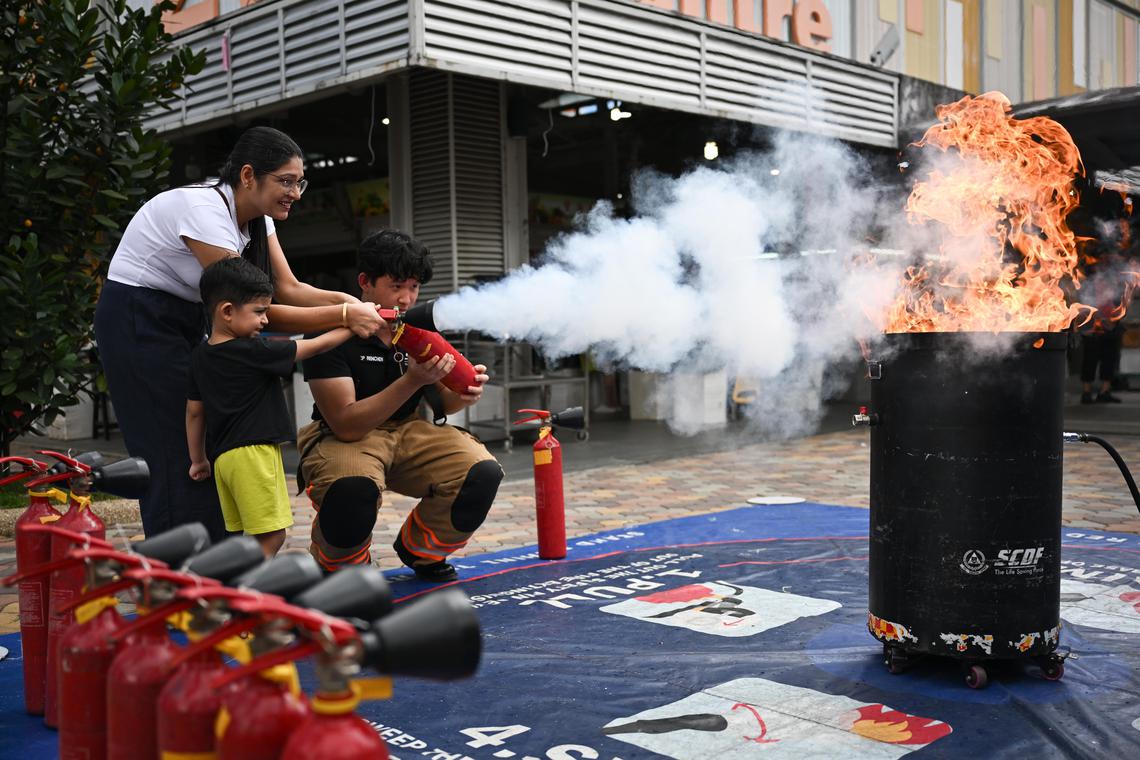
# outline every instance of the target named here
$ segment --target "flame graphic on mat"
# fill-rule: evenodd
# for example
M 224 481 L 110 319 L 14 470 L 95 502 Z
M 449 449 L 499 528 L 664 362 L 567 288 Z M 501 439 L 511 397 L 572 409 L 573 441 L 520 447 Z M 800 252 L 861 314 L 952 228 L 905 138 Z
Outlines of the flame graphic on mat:
M 1079 284 L 1077 240 L 1065 220 L 1078 203 L 1074 180 L 1084 172 L 1078 150 L 1067 130 L 1048 117 L 1013 119 L 1009 100 L 1002 93 L 992 92 L 936 107 L 939 120 L 916 145 L 941 150 L 925 179 L 916 183 L 906 205 L 910 222 L 937 230 L 940 250 L 923 265 L 910 267 L 903 276 L 901 293 L 886 315 L 884 332 L 978 331 L 1062 331 L 1083 313 L 1086 320 L 1091 309 L 1080 304 L 1067 304 L 1062 284 Z
M 852 732 L 864 737 L 885 743 L 911 745 L 923 745 L 928 744 L 951 733 L 952 729 L 950 725 L 933 719 L 910 715 L 887 707 L 881 704 L 873 704 L 858 708 L 852 713 L 853 723 L 850 728 Z

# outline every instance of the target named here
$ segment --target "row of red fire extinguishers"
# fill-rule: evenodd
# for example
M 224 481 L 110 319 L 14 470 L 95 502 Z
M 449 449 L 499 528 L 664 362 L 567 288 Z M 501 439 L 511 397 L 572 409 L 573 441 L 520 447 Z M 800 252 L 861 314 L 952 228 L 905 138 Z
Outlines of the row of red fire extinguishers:
M 2 458 L 10 470 L 0 485 L 24 479 L 31 503 L 16 523 L 18 573 L 4 579 L 5 585 L 18 585 L 26 708 L 59 731 L 59 758 L 145 760 L 149 758 L 266 758 L 388 758 L 386 746 L 372 726 L 353 713 L 361 700 L 388 697 L 391 674 L 447 680 L 473 675 L 481 653 L 479 624 L 465 595 L 448 588 L 395 608 L 384 576 L 373 567 L 350 567 L 326 577 L 309 555 L 288 554 L 266 561 L 256 540 L 244 535 L 211 546 L 203 525 L 191 524 L 148 538 L 121 552 L 105 540 L 104 525 L 89 508 L 91 487 L 122 496 L 137 496 L 147 477 L 145 463 L 134 458 L 104 465 L 95 454 L 75 458 L 44 451 L 55 463 L 20 457 Z M 317 687 L 310 699 L 301 693 L 294 661 L 313 657 Z M 52 506 L 53 484 L 69 484 L 68 510 L 62 515 Z M 120 595 L 136 603 L 134 619 L 119 614 Z M 356 678 L 364 668 L 383 675 L 379 678 Z

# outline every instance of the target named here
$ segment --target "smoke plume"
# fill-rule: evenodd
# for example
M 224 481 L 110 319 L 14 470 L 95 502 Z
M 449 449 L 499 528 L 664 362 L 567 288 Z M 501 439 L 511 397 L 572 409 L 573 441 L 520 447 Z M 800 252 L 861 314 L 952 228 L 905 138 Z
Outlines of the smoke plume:
M 878 222 L 884 193 L 862 160 L 839 142 L 799 136 L 782 137 L 772 150 L 693 169 L 676 179 L 645 171 L 634 180 L 632 217 L 618 217 L 609 203 L 600 201 L 572 232 L 553 239 L 536 266 L 525 265 L 498 282 L 443 297 L 434 308 L 439 329 L 477 331 L 498 339 L 528 341 L 551 359 L 589 351 L 600 365 L 664 374 L 657 401 L 674 429 L 693 433 L 708 420 L 699 408 L 706 403 L 722 405 L 733 378 L 755 389 L 755 400 L 747 407 L 758 428 L 769 437 L 809 433 L 819 420 L 821 396 L 836 392 L 824 368 L 843 359 L 850 366 L 859 359 L 858 341 L 878 332 L 866 315 L 894 296 L 898 266 L 850 267 L 852 254 L 867 251 L 866 237 Z M 902 219 L 897 200 L 889 204 L 889 214 Z M 705 374 L 722 370 L 725 377 L 709 380 Z

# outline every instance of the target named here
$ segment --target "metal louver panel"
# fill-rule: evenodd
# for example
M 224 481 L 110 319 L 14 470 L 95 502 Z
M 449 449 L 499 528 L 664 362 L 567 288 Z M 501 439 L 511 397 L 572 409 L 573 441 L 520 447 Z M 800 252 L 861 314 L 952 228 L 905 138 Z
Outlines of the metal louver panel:
M 266 0 L 177 36 L 177 43 L 207 53 L 204 71 L 191 78 L 180 92 L 183 100 L 170 111 L 155 111 L 146 124 L 161 131 L 179 129 L 250 109 L 279 107 L 293 100 L 349 81 L 376 76 L 407 65 L 409 54 L 409 0 Z M 223 48 L 228 45 L 230 66 L 224 65 Z
M 208 52 L 207 68 L 194 78 L 178 110 L 156 113 L 148 124 L 167 131 L 249 109 L 279 107 L 292 98 L 310 97 L 329 87 L 417 65 L 494 80 L 504 80 L 690 112 L 818 133 L 863 143 L 892 147 L 897 146 L 898 74 L 625 0 L 265 0 L 178 37 L 180 42 Z M 224 35 L 228 35 L 232 66 L 226 71 L 221 54 Z
M 413 70 L 409 80 L 409 125 L 412 177 L 412 233 L 433 251 L 434 279 L 423 288 L 422 297 L 436 297 L 471 283 L 476 276 L 501 274 L 505 268 L 503 220 L 502 131 L 502 95 L 500 83 L 427 70 Z
M 897 143 L 898 75 L 785 43 L 661 11 L 642 3 L 598 0 L 419 0 L 423 6 L 423 64 L 453 71 L 786 128 L 808 131 L 863 143 L 894 147 Z

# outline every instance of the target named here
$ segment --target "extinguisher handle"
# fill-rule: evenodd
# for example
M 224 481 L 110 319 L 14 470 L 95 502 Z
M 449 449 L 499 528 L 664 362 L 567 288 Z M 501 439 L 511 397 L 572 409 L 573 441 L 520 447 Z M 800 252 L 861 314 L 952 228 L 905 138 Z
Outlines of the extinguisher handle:
M 90 465 L 70 456 L 51 450 L 37 450 L 36 453 L 54 458 L 66 465 L 71 469 L 71 477 L 78 475 L 87 475 L 91 473 L 92 469 Z
M 90 549 L 78 549 L 72 550 L 64 557 L 55 561 L 41 564 L 29 570 L 3 579 L 4 585 L 13 585 L 28 579 L 39 577 L 79 564 L 92 560 L 116 561 L 126 565 L 136 565 L 148 562 L 145 558 L 101 547 Z
M 126 579 L 121 579 L 91 589 L 65 605 L 61 610 L 65 614 L 98 598 L 114 595 L 137 585 L 137 581 Z
M 525 408 L 516 410 L 516 414 L 530 414 L 531 416 L 525 417 L 515 421 L 513 424 L 517 425 L 524 424 L 528 422 L 538 422 L 544 424 L 548 423 L 552 412 L 546 410 Z
M 6 485 L 34 475 L 45 473 L 49 469 L 49 465 L 40 461 L 26 457 L 14 456 L 8 456 L 6 457 L 0 457 L 0 464 L 13 464 L 20 465 L 21 470 L 11 475 L 0 479 L 0 486 Z
M 288 647 L 284 647 L 252 660 L 246 664 L 229 670 L 214 679 L 213 683 L 214 689 L 220 689 L 233 682 L 257 673 L 268 668 L 287 663 L 319 653 L 322 649 L 321 643 L 315 641 L 307 640 Z
M 36 533 L 44 532 L 60 537 L 85 548 L 101 548 L 112 549 L 112 544 L 107 541 L 88 534 L 59 527 L 49 524 L 44 524 L 21 526 L 20 530 Z
M 68 470 L 60 473 L 52 473 L 42 477 L 38 477 L 30 481 L 26 485 L 27 488 L 32 489 L 40 487 L 51 483 L 73 479 L 79 477 L 83 474 Z
M 137 618 L 118 630 L 108 635 L 107 640 L 112 643 L 116 644 L 135 634 L 152 627 L 162 624 L 171 616 L 190 609 L 195 606 L 195 602 L 182 599 L 176 600 L 152 609 L 149 614 Z
M 227 639 L 241 635 L 254 629 L 263 622 L 257 618 L 251 617 L 242 617 L 220 627 L 206 636 L 184 647 L 170 662 L 170 669 L 174 670 L 182 664 L 200 653 L 208 650 L 220 644 Z

